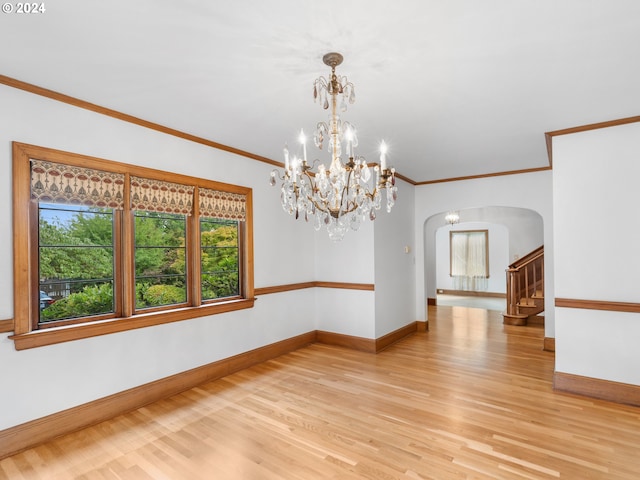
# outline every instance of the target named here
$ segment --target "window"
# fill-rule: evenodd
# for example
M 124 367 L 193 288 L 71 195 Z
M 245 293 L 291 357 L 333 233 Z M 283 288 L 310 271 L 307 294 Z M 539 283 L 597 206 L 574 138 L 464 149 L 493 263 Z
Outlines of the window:
M 454 280 L 454 289 L 461 290 L 482 291 L 487 289 L 488 284 L 489 272 L 488 237 L 488 230 L 473 230 L 469 231 L 450 231 L 450 274 Z
M 200 222 L 201 242 L 201 292 L 203 301 L 224 297 L 233 297 L 239 295 L 239 250 L 238 246 L 239 228 L 239 222 L 202 218 Z
M 183 304 L 187 303 L 186 236 L 186 216 L 182 214 L 161 213 L 144 211 L 134 211 L 135 224 L 134 228 L 135 248 L 134 260 L 135 264 L 136 311 L 140 309 Z
M 252 235 L 251 189 L 33 146 L 14 143 L 14 324 L 16 349 L 27 348 L 229 311 L 253 307 Z
M 115 313 L 114 298 L 114 266 L 115 262 L 114 223 L 114 210 L 97 207 L 71 206 L 38 202 L 38 273 L 40 298 L 44 294 L 53 300 L 47 304 L 40 303 L 38 326 L 47 326 L 58 325 L 64 320 Z M 56 302 L 59 298 L 65 301 Z

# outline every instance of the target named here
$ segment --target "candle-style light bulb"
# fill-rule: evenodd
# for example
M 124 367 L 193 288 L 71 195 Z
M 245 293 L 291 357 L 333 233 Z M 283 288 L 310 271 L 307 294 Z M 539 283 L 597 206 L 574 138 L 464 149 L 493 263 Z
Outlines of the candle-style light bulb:
M 306 144 L 306 137 L 302 128 L 299 136 L 299 140 L 300 142 L 303 146 L 303 159 L 306 163 L 307 159 Z
M 351 129 L 352 128 L 347 128 L 345 132 L 345 136 L 347 140 L 347 153 L 350 158 L 354 158 L 353 147 L 353 133 Z
M 291 163 L 292 177 L 293 182 L 295 183 L 297 179 L 298 170 L 299 162 L 298 158 L 295 155 L 292 159 Z
M 380 167 L 383 172 L 387 168 L 386 161 L 387 145 L 383 140 L 380 145 Z
M 284 151 L 285 166 L 285 170 L 288 171 L 289 169 L 289 152 L 287 144 L 285 144 Z

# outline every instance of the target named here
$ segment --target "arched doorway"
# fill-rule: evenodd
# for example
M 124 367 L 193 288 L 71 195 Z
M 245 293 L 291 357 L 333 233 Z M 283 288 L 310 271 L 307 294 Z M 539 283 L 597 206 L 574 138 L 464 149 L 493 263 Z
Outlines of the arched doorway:
M 496 238 L 503 236 L 497 242 L 503 251 L 498 255 L 494 255 L 494 264 L 491 268 L 493 276 L 500 275 L 491 288 L 496 289 L 498 285 L 504 285 L 504 272 L 508 264 L 544 244 L 544 236 L 543 219 L 541 215 L 533 210 L 515 207 L 489 206 L 459 210 L 460 220 L 458 224 L 454 226 L 449 225 L 445 219 L 447 212 L 441 212 L 433 215 L 424 222 L 424 270 L 425 278 L 424 301 L 425 309 L 429 299 L 436 299 L 438 284 L 438 263 L 448 262 L 448 249 L 443 251 L 442 234 L 448 235 L 448 231 L 453 228 L 460 229 L 468 227 L 488 226 L 492 225 Z

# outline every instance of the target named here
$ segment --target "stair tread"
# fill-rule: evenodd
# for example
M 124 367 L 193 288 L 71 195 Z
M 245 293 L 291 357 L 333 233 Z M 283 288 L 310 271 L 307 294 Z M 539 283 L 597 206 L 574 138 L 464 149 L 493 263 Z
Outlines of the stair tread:
M 527 314 L 511 314 L 503 313 L 501 314 L 505 317 L 514 318 L 527 318 L 530 316 Z

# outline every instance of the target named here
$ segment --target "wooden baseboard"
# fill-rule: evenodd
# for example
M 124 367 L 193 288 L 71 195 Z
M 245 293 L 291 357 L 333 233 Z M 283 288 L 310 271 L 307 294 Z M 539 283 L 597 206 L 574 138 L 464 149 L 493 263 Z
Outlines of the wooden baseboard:
M 320 343 L 348 348 L 369 353 L 376 353 L 376 343 L 375 339 L 371 339 L 324 331 L 317 331 L 317 342 Z
M 555 372 L 553 385 L 555 390 L 582 395 L 623 404 L 636 406 L 640 406 L 640 386 L 581 376 L 559 372 Z
M 378 353 L 394 343 L 418 331 L 426 331 L 427 327 L 425 322 L 414 322 L 407 325 L 376 339 L 370 339 L 323 331 L 317 331 L 317 342 L 332 345 L 339 346 L 369 353 Z
M 437 299 L 435 298 L 427 298 L 427 305 L 430 306 L 437 306 Z
M 415 333 L 421 329 L 424 322 L 416 322 L 418 321 L 406 325 L 406 326 L 389 333 L 375 340 L 376 353 L 381 351 L 400 340 Z M 426 329 L 426 325 L 424 328 Z
M 463 290 L 447 290 L 439 289 L 436 291 L 440 294 L 462 296 L 486 297 L 495 298 L 506 298 L 506 293 L 490 292 L 471 291 Z
M 555 338 L 551 337 L 545 337 L 543 341 L 543 349 L 544 351 L 548 351 L 555 352 Z
M 210 381 L 220 378 L 245 368 L 268 360 L 315 342 L 317 333 L 313 331 L 190 370 L 105 397 L 88 403 L 0 431 L 0 459 L 66 434 L 79 430 L 168 397 Z

